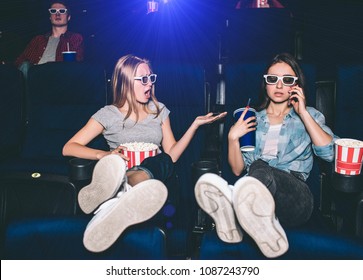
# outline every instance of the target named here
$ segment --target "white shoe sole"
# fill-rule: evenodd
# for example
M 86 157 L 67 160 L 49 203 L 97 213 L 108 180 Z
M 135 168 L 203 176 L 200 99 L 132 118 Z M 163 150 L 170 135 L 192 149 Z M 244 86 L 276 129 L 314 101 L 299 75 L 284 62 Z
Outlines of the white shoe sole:
M 152 179 L 150 180 L 144 181 L 136 185 L 131 189 L 120 196 L 116 202 L 111 206 L 100 211 L 91 222 L 90 222 L 85 231 L 83 241 L 84 245 L 89 251 L 96 252 L 100 252 L 109 248 L 129 226 L 143 222 L 150 219 L 152 217 L 162 208 L 167 198 L 168 191 L 164 184 L 160 181 Z M 96 217 L 100 214 L 99 218 Z
M 113 197 L 118 191 L 124 178 L 126 170 L 126 166 L 125 162 L 122 158 L 117 155 L 108 155 L 97 162 L 94 169 L 91 183 L 87 186 L 84 187 L 79 191 L 78 198 L 79 205 L 83 212 L 87 214 L 92 212 L 101 204 L 105 201 Z
M 219 176 L 211 173 L 208 173 L 201 176 L 197 182 L 195 188 L 195 194 L 196 200 L 199 205 L 214 221 L 216 225 L 216 231 L 219 238 L 223 241 L 229 243 L 237 243 L 242 241 L 242 233 L 237 224 L 233 208 L 231 202 L 232 194 L 227 182 Z
M 240 179 L 236 182 L 233 194 L 233 205 L 238 220 L 243 229 L 252 237 L 264 255 L 269 258 L 275 258 L 283 254 L 288 250 L 289 244 L 285 233 L 275 216 L 275 205 L 273 197 L 267 188 L 258 180 L 252 177 L 247 176 Z

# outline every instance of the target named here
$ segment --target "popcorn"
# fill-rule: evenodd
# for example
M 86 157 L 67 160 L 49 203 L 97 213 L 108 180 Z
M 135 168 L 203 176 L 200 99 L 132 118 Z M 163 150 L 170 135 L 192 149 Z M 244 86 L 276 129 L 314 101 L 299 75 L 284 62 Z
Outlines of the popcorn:
M 126 147 L 128 151 L 149 151 L 153 150 L 158 149 L 158 146 L 152 143 L 136 142 L 131 142 L 127 143 L 121 144 L 119 145 L 122 146 Z
M 128 143 L 124 143 L 119 145 L 126 148 L 125 150 L 122 150 L 122 153 L 130 159 L 127 163 L 127 168 L 129 169 L 135 166 L 140 165 L 145 158 L 154 156 L 156 155 L 158 150 L 158 146 L 152 143 L 136 142 L 130 142 Z
M 341 146 L 354 147 L 363 147 L 363 141 L 352 139 L 339 139 L 335 141 L 336 144 Z

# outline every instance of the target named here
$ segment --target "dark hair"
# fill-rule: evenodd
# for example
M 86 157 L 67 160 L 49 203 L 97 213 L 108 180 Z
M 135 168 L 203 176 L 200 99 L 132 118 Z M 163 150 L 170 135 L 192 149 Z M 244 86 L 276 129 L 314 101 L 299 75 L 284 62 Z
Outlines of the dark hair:
M 297 77 L 298 77 L 297 83 L 298 87 L 299 85 L 304 91 L 305 96 L 307 93 L 305 78 L 305 77 L 301 68 L 295 57 L 288 53 L 280 53 L 282 54 L 277 54 L 267 66 L 265 70 L 264 74 L 268 72 L 269 68 L 277 63 L 281 63 L 282 62 L 288 64 L 292 69 Z M 267 94 L 265 81 L 263 79 L 261 86 L 261 90 L 259 96 L 258 107 L 257 105 L 255 110 L 260 111 L 267 108 L 270 102 L 270 99 Z
M 71 10 L 69 4 L 67 2 L 63 1 L 51 1 L 49 5 L 50 8 L 53 4 L 59 3 L 57 4 L 62 4 L 67 10 L 67 14 L 69 15 L 71 14 Z

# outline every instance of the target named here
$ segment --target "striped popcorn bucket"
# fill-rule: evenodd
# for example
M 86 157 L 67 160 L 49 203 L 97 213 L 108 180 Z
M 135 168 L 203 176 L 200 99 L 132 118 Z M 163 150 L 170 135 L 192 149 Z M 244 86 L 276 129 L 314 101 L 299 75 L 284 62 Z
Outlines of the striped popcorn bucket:
M 359 175 L 361 171 L 362 166 L 363 152 L 363 142 L 358 140 L 353 139 L 349 139 L 339 139 L 335 141 L 335 172 L 340 174 L 349 175 Z
M 156 155 L 157 153 L 157 147 L 156 145 L 152 145 L 152 148 L 154 149 L 149 150 L 135 151 L 135 149 L 122 150 L 122 153 L 130 159 L 127 163 L 127 169 L 129 169 L 133 167 L 141 164 L 145 158 L 151 157 Z M 122 144 L 122 146 L 128 147 L 128 145 L 126 144 Z M 133 147 L 135 147 L 135 143 L 132 143 Z M 156 146 L 156 148 L 153 147 Z

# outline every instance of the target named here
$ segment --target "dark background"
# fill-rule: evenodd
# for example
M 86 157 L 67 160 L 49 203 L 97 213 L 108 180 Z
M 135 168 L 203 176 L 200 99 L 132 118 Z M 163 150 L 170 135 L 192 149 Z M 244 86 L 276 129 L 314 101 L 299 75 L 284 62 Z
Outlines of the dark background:
M 316 63 L 321 68 L 320 75 L 329 78 L 331 70 L 338 63 L 352 62 L 363 63 L 363 22 L 362 18 L 363 1 L 353 0 L 333 0 L 329 1 L 307 0 L 286 0 L 280 1 L 287 9 L 256 9 L 234 10 L 235 1 L 227 0 L 169 0 L 168 4 L 160 3 L 158 13 L 146 14 L 146 0 L 74 0 L 69 2 L 72 9 L 72 18 L 68 29 L 84 34 L 86 48 L 86 59 L 100 63 L 111 69 L 118 58 L 127 53 L 131 53 L 148 58 L 152 61 L 184 61 L 202 64 L 208 69 L 214 69 L 219 60 L 230 62 L 254 60 L 268 60 L 277 52 L 287 51 L 297 54 L 301 60 Z M 48 13 L 49 1 L 41 0 L 0 0 L 0 59 L 9 63 L 13 62 L 33 36 L 49 31 L 50 26 Z M 296 42 L 300 42 L 298 48 Z

